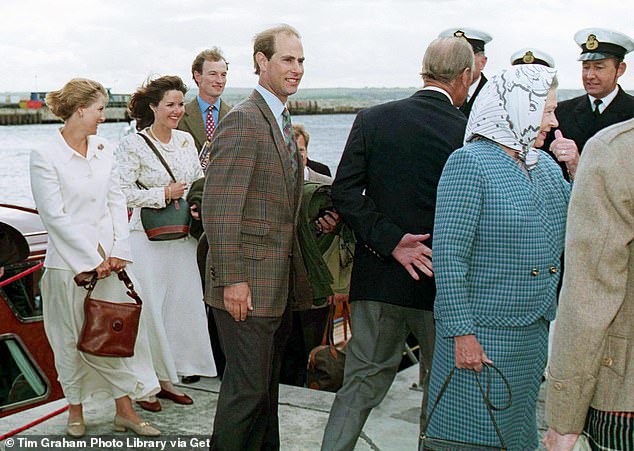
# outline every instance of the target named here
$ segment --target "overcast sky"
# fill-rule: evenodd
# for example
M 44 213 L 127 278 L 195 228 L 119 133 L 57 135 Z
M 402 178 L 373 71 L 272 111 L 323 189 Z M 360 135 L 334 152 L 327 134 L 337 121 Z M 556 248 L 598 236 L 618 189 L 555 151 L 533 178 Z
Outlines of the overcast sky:
M 189 70 L 193 58 L 200 50 L 214 45 L 221 47 L 230 63 L 228 87 L 252 87 L 257 80 L 252 67 L 252 37 L 258 31 L 283 21 L 294 26 L 302 33 L 306 62 L 302 88 L 351 87 L 408 87 L 420 85 L 420 65 L 426 45 L 443 29 L 458 26 L 477 28 L 492 34 L 493 40 L 486 48 L 489 61 L 484 73 L 492 74 L 509 64 L 510 55 L 520 48 L 532 45 L 552 54 L 559 70 L 560 88 L 581 89 L 579 52 L 572 35 L 579 29 L 592 26 L 609 28 L 634 36 L 632 17 L 634 10 L 631 0 L 589 0 L 567 1 L 545 0 L 278 0 L 0 0 L 0 92 L 57 89 L 72 77 L 80 76 L 94 79 L 117 92 L 132 92 L 148 75 L 181 75 L 190 87 L 194 86 Z M 625 58 L 631 66 L 619 81 L 625 89 L 634 89 L 634 53 Z

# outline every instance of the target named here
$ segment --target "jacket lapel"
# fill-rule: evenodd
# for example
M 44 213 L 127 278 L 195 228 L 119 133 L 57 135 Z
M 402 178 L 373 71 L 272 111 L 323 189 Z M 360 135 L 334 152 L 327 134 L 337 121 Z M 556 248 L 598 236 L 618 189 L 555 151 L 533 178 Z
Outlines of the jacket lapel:
M 225 115 L 231 110 L 231 107 L 221 99 L 220 100 L 220 107 L 218 117 L 218 122 L 220 122 Z
M 589 102 L 587 95 L 585 95 L 576 106 L 573 114 L 577 127 L 579 131 L 579 135 L 584 137 L 583 142 L 587 141 L 588 138 L 594 134 L 595 121 L 596 121 Z
M 185 114 L 183 119 L 187 124 L 192 133 L 197 140 L 201 140 L 201 147 L 206 140 L 206 132 L 197 98 L 195 98 L 185 106 Z
M 283 172 L 289 205 L 290 211 L 297 214 L 297 187 L 293 185 L 292 180 L 290 175 L 292 170 L 288 151 L 281 131 L 275 118 L 263 97 L 255 90 L 251 94 L 250 98 L 260 110 L 269 124 L 275 148 L 283 168 Z
M 597 122 L 597 130 L 600 130 L 610 125 L 620 122 L 622 122 L 632 117 L 632 112 L 631 108 L 626 101 L 626 96 L 622 89 L 619 86 L 619 90 L 616 96 L 610 104 L 600 116 Z

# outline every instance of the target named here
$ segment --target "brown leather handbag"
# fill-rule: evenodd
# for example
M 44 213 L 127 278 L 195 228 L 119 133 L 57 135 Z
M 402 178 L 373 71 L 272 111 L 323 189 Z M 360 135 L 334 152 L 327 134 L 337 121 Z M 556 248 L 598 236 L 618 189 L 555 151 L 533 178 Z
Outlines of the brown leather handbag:
M 123 270 L 118 273 L 118 277 L 125 285 L 128 290 L 127 295 L 133 299 L 134 303 L 113 302 L 90 298 L 97 282 L 97 273 L 87 279 L 84 272 L 75 277 L 75 282 L 80 286 L 85 286 L 88 291 L 84 301 L 84 312 L 85 316 L 77 347 L 80 351 L 97 356 L 114 357 L 130 357 L 134 355 L 134 350 L 138 329 L 142 305 L 142 301 L 134 289 L 133 284 L 126 272 Z
M 342 312 L 344 328 L 344 343 L 338 347 L 335 347 L 333 339 L 335 305 L 329 305 L 329 314 L 321 345 L 313 348 L 309 354 L 307 369 L 307 387 L 313 389 L 334 392 L 339 390 L 343 383 L 345 360 L 345 347 L 348 342 L 348 330 L 350 327 L 350 308 L 347 300 L 342 305 Z

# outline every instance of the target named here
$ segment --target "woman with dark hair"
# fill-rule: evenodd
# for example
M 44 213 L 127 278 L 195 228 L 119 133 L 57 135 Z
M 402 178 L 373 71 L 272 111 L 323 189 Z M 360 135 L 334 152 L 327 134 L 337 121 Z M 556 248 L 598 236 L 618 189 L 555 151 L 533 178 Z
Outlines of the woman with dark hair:
M 134 356 L 126 358 L 100 357 L 78 351 L 77 344 L 84 320 L 84 301 L 86 290 L 77 286 L 72 279 L 80 273 L 95 272 L 100 280 L 95 289 L 95 297 L 117 301 L 126 299 L 124 287 L 111 273 L 120 271 L 132 260 L 129 246 L 125 199 L 120 189 L 114 165 L 111 143 L 96 135 L 98 125 L 106 120 L 104 111 L 108 100 L 107 92 L 100 83 L 85 79 L 72 79 L 60 90 L 47 93 L 46 104 L 53 113 L 64 121 L 64 125 L 53 133 L 47 146 L 31 152 L 30 169 L 32 193 L 42 221 L 48 232 L 49 241 L 41 285 L 43 301 L 43 315 L 46 334 L 54 353 L 55 365 L 64 394 L 69 404 L 67 435 L 81 437 L 86 431 L 81 404 L 91 396 L 114 398 L 116 407 L 115 431 L 130 429 L 142 436 L 157 436 L 161 433 L 136 415 L 130 398 L 143 398 L 159 392 L 159 385 L 152 367 L 145 326 L 147 316 L 144 305 Z
M 495 447 L 501 445 L 493 417 L 508 450 L 537 449 L 536 401 L 547 358 L 548 324 L 554 319 L 570 187 L 556 163 L 541 148 L 548 131 L 559 126 L 553 111 L 557 107 L 555 70 L 539 65 L 519 65 L 505 70 L 489 80 L 475 101 L 466 129 L 464 145 L 449 157 L 439 182 L 433 240 L 433 261 L 437 292 L 434 308 L 436 336 L 427 409 L 429 437 Z M 482 397 L 485 392 L 494 406 L 503 407 L 510 399 L 503 378 L 491 370 L 491 379 L 484 373 L 480 379 L 483 385 L 490 384 L 482 393 L 474 376 L 489 364 L 495 365 L 508 381 L 513 396 L 510 408 L 490 414 Z M 571 175 L 575 173 L 578 158 L 577 154 L 564 156 Z M 442 391 L 443 383 L 453 370 L 454 374 L 432 415 L 433 402 Z
M 136 273 L 146 297 L 145 307 L 150 311 L 153 324 L 150 331 L 153 363 L 162 389 L 157 396 L 182 404 L 192 404 L 192 399 L 174 386 L 180 376 L 199 375 L 213 377 L 216 373 L 207 327 L 202 289 L 196 261 L 196 239 L 189 237 L 165 241 L 149 241 L 140 219 L 140 207 L 162 208 L 184 196 L 193 181 L 203 176 L 194 142 L 190 134 L 176 129 L 184 113 L 184 95 L 187 88 L 178 76 L 164 76 L 148 82 L 134 93 L 129 104 L 130 116 L 136 120 L 139 133 L 126 136 L 117 147 L 116 156 L 122 190 L 127 199 L 127 204 L 133 211 L 130 221 L 130 239 Z M 151 397 L 138 403 L 146 410 L 159 411 L 161 406 L 159 401 Z M 147 142 L 147 137 L 169 166 L 176 180 L 172 180 L 167 170 Z

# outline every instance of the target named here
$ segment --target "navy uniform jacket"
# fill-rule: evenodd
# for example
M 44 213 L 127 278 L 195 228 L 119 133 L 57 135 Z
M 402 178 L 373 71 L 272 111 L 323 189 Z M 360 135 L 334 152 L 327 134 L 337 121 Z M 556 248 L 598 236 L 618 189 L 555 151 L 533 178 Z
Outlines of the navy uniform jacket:
M 349 136 L 332 189 L 333 204 L 355 233 L 358 240 L 352 274 L 350 296 L 352 300 L 371 300 L 420 309 L 432 310 L 435 293 L 434 279 L 421 274 L 421 281 L 415 281 L 409 273 L 390 255 L 405 233 L 424 234 L 433 232 L 437 185 L 446 160 L 453 151 L 462 145 L 466 122 L 464 115 L 454 107 L 443 93 L 422 89 L 409 98 L 363 110 L 357 116 Z
M 596 120 L 587 94 L 560 103 L 556 110 L 556 116 L 559 122 L 559 128 L 565 138 L 574 140 L 580 153 L 588 140 L 599 131 L 611 125 L 634 118 L 634 96 L 629 95 L 619 87 L 619 92 L 610 104 Z M 551 143 L 554 139 L 554 131 L 551 131 L 548 136 L 542 149 L 548 151 Z M 560 164 L 566 178 L 569 178 L 564 164 Z
M 480 79 L 480 80 L 474 94 L 470 97 L 468 101 L 463 104 L 463 105 L 458 109 L 463 112 L 466 117 L 468 118 L 471 110 L 473 106 L 475 100 L 477 96 L 488 80 L 482 73 Z

